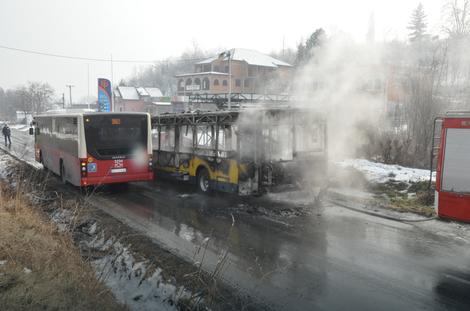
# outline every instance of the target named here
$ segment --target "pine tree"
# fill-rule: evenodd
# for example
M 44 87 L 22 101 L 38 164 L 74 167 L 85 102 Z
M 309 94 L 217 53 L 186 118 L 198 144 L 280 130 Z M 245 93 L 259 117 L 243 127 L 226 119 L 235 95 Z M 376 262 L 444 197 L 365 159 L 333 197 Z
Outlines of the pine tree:
M 408 36 L 410 42 L 417 42 L 421 41 L 425 38 L 426 34 L 427 23 L 426 22 L 426 17 L 423 6 L 420 2 L 413 12 L 411 18 L 411 20 L 407 28 L 410 31 Z
M 314 49 L 322 45 L 324 41 L 326 36 L 325 31 L 321 28 L 316 29 L 304 43 L 300 42 L 297 48 L 296 59 L 295 64 L 299 66 L 304 64 L 308 62 L 313 56 Z

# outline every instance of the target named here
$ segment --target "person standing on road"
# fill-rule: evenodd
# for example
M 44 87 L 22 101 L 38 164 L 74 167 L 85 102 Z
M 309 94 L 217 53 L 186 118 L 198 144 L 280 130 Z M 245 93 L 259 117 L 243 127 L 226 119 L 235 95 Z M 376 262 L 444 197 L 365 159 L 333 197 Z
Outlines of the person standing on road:
M 4 137 L 5 141 L 5 146 L 11 146 L 11 131 L 6 122 L 2 130 L 2 133 Z M 8 141 L 8 145 L 7 143 Z

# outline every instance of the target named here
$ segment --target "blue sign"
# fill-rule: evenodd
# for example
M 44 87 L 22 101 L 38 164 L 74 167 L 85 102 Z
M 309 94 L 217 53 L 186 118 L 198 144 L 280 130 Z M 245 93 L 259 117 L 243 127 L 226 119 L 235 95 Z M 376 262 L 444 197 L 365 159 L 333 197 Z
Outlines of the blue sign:
M 111 110 L 111 83 L 108 79 L 100 78 L 98 80 L 98 107 L 100 112 L 110 112 Z
M 88 163 L 87 166 L 87 171 L 89 172 L 93 172 L 91 173 L 97 172 L 97 164 L 95 163 Z

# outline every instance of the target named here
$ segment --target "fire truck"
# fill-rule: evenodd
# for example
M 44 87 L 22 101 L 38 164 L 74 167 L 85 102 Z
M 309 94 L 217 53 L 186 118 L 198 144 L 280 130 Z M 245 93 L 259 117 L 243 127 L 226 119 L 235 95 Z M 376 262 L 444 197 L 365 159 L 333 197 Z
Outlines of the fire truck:
M 436 171 L 435 200 L 435 207 L 439 217 L 452 219 L 462 221 L 470 222 L 470 111 L 453 111 L 435 119 L 434 126 L 434 132 L 431 161 L 431 175 Z

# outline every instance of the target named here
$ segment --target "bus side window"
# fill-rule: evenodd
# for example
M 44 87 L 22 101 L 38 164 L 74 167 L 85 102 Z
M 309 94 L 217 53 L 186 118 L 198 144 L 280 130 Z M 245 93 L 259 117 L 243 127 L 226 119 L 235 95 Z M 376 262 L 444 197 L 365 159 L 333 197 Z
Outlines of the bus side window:
M 62 121 L 64 121 L 61 125 L 61 131 L 64 137 L 64 138 L 71 139 L 77 139 L 78 131 L 77 121 L 76 118 L 66 118 Z
M 41 130 L 42 134 L 50 135 L 51 134 L 52 124 L 52 119 L 50 118 L 43 118 L 41 122 Z
M 226 126 L 224 127 L 219 127 L 218 142 L 218 155 L 221 157 L 229 157 L 229 152 L 234 150 L 237 149 L 233 147 L 232 138 L 232 127 L 230 126 Z
M 160 150 L 165 151 L 174 151 L 175 143 L 175 130 L 174 126 L 162 126 L 160 132 Z
M 155 150 L 159 150 L 159 131 L 158 127 L 156 128 L 152 128 L 151 132 L 152 134 L 152 141 L 153 149 Z
M 209 149 L 213 149 L 215 145 L 214 143 L 215 139 L 214 134 L 214 126 L 212 125 L 199 125 L 201 126 L 197 126 L 197 146 L 201 148 Z
M 56 136 L 60 136 L 60 126 L 61 120 L 60 118 L 56 118 L 52 120 L 52 133 Z
M 193 149 L 193 130 L 192 126 L 188 125 L 182 125 L 180 129 L 180 152 L 187 153 L 191 153 Z
M 78 125 L 77 118 L 72 118 L 70 126 L 70 132 L 73 136 L 74 139 L 77 139 L 78 137 Z

